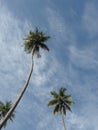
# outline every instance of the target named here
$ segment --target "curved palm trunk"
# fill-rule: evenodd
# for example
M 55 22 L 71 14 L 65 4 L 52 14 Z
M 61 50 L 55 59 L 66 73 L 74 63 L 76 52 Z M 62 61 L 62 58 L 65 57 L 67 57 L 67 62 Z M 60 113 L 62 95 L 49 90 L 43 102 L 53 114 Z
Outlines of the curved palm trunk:
M 27 88 L 32 74 L 33 70 L 34 63 L 33 60 L 34 53 L 35 45 L 32 51 L 32 61 L 30 71 L 26 81 L 22 89 L 15 102 L 12 107 L 8 112 L 1 122 L 0 123 L 0 130 L 1 130 L 3 126 L 4 126 L 6 122 L 9 118 L 10 116 L 14 111 L 21 99 L 23 95 L 26 90 L 26 88 Z
M 62 121 L 64 128 L 64 130 L 66 130 L 66 126 L 64 121 L 64 117 L 63 110 L 61 113 L 62 117 Z

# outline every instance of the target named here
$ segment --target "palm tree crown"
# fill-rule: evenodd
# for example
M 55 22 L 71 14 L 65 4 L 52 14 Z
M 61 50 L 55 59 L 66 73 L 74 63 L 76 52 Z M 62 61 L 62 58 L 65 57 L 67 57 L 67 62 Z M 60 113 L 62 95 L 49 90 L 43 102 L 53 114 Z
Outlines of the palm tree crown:
M 31 53 L 32 51 L 33 55 L 36 54 L 39 58 L 41 56 L 39 52 L 40 51 L 40 47 L 48 51 L 49 51 L 49 49 L 47 45 L 43 43 L 46 42 L 50 37 L 51 36 L 46 36 L 43 32 L 39 31 L 37 27 L 35 31 L 35 32 L 30 31 L 28 36 L 24 39 L 25 41 L 24 45 L 24 49 L 27 53 Z
M 51 92 L 52 97 L 53 95 L 53 100 L 51 100 L 48 104 L 48 106 L 52 106 L 55 105 L 55 107 L 53 113 L 56 114 L 57 114 L 59 111 L 62 116 L 62 121 L 64 128 L 64 130 L 66 130 L 66 128 L 64 120 L 64 115 L 66 115 L 66 110 L 69 109 L 67 110 L 71 111 L 71 105 L 73 104 L 72 99 L 72 95 L 68 94 L 65 93 L 67 89 L 65 88 L 60 88 L 58 93 L 54 91 Z
M 69 94 L 65 94 L 65 91 L 68 89 L 64 88 L 60 88 L 58 93 L 54 91 L 51 92 L 51 96 L 52 95 L 54 99 L 49 102 L 48 105 L 48 106 L 52 106 L 55 105 L 55 107 L 53 113 L 56 114 L 59 112 L 63 112 L 64 115 L 66 115 L 66 110 L 72 111 L 71 110 L 71 108 L 70 108 L 72 105 L 73 104 L 72 99 L 72 95 Z
M 11 101 L 6 101 L 6 103 L 4 103 L 0 102 L 0 120 L 2 120 L 5 116 L 12 106 L 12 105 Z M 15 115 L 16 114 L 12 113 L 9 118 L 12 122 L 13 120 L 14 117 L 15 119 Z M 4 128 L 5 127 L 7 122 L 4 124 Z

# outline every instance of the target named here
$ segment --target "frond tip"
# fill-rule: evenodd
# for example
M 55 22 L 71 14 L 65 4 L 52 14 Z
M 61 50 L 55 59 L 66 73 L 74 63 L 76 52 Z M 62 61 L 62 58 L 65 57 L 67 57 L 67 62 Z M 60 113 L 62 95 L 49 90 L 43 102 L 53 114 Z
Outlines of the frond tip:
M 48 103 L 48 106 L 52 106 L 56 104 L 58 101 L 59 100 L 54 100 L 56 99 L 52 100 Z
M 59 105 L 58 103 L 55 107 L 53 112 L 55 116 L 59 111 Z

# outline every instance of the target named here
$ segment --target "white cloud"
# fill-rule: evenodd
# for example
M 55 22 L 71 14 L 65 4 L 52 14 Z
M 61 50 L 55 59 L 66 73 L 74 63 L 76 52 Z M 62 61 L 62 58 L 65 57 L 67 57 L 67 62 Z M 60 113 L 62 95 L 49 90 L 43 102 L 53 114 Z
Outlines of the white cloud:
M 49 26 L 51 30 L 52 33 L 53 31 L 53 36 L 56 42 L 60 44 L 58 45 L 61 46 L 63 44 L 64 45 L 62 42 L 66 43 L 66 46 L 72 43 L 74 44 L 76 39 L 76 37 L 74 33 L 71 28 L 70 28 L 66 22 L 66 18 L 65 20 L 64 17 L 56 10 L 55 10 L 52 8 L 47 7 L 46 10 L 46 14 L 48 17 L 47 18 L 49 25 Z
M 73 113 L 71 113 L 67 120 L 68 126 L 69 129 L 73 128 L 77 129 L 82 130 L 84 129 L 85 130 L 85 122 L 85 118 L 81 116 L 82 117 L 80 117 Z
M 94 69 L 98 67 L 98 63 L 97 52 L 98 47 L 97 49 L 96 46 L 88 46 L 83 49 L 80 49 L 74 46 L 70 46 L 69 49 L 70 55 L 70 59 L 73 64 L 78 67 L 85 69 Z
M 18 83 L 23 80 L 21 80 L 22 75 L 24 78 L 26 71 L 23 70 L 23 67 L 26 67 L 25 64 L 27 65 L 23 59 L 24 55 L 22 46 L 23 44 L 23 37 L 30 27 L 29 28 L 29 23 L 24 21 L 24 25 L 23 26 L 22 22 L 15 18 L 3 3 L 3 1 L 0 5 L 0 47 L 1 45 L 0 50 L 0 73 L 1 77 L 0 79 L 0 83 L 3 88 L 0 92 L 0 95 L 3 97 L 0 97 L 1 99 L 4 98 L 4 99 L 7 98 L 1 95 L 3 94 L 9 97 L 13 98 L 16 94 L 13 94 L 13 92 L 17 91 L 19 89 L 20 85 L 19 84 L 16 88 L 16 83 Z M 13 91 L 10 93 L 9 89 Z
M 83 22 L 84 28 L 88 33 L 90 36 L 91 37 L 98 36 L 98 25 L 97 27 L 98 19 L 98 11 L 97 2 L 92 1 L 94 2 L 89 1 L 91 2 L 87 2 L 85 6 L 84 13 L 82 19 L 83 17 Z

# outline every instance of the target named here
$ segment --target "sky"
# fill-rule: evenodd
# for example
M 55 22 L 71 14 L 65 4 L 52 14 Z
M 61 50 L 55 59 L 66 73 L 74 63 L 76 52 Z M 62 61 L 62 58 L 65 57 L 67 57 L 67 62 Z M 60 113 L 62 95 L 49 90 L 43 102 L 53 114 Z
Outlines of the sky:
M 23 47 L 24 43 L 24 39 L 28 34 L 30 30 L 35 31 L 33 30 L 37 27 L 51 37 L 47 43 L 47 44 L 51 51 L 48 52 L 41 50 L 42 57 L 40 59 L 34 58 L 34 69 L 28 88 L 21 101 L 16 109 L 16 117 L 13 122 L 8 121 L 7 125 L 6 130 L 44 130 L 63 130 L 62 122 L 61 117 L 59 114 L 55 116 L 53 114 L 53 107 L 49 108 L 48 109 L 47 104 L 52 98 L 49 91 L 57 91 L 62 86 L 67 88 L 67 93 L 72 95 L 75 103 L 72 107 L 72 113 L 67 111 L 65 119 L 67 130 L 98 130 L 98 65 L 98 0 L 0 0 L 0 101 L 6 102 L 4 101 L 11 100 L 14 104 L 14 102 L 23 86 L 27 77 L 30 68 L 31 62 L 31 55 L 25 53 Z

